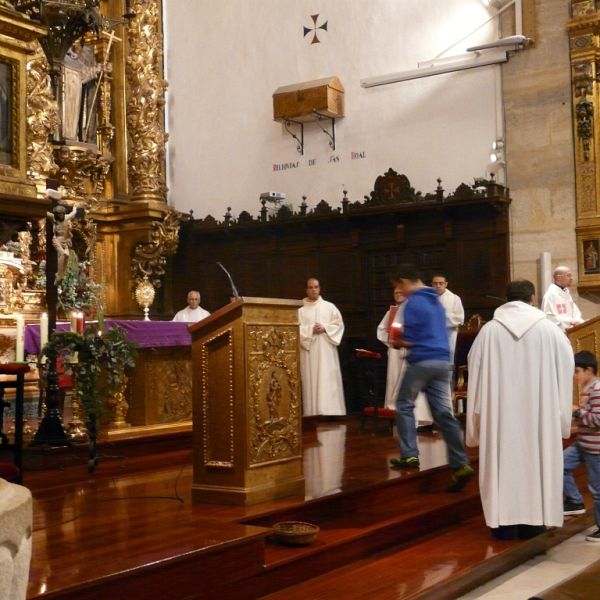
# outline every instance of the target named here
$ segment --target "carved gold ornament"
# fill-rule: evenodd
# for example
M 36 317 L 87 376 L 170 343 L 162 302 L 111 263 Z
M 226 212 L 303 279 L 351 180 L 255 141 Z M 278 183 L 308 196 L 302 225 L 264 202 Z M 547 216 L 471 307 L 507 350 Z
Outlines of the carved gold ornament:
M 58 116 L 58 106 L 53 94 L 49 74 L 49 64 L 40 47 L 38 52 L 27 64 L 27 128 L 26 132 L 27 144 L 27 173 L 30 178 L 39 181 L 44 181 L 48 177 L 55 173 L 58 169 L 53 157 L 52 145 L 49 141 L 49 137 L 61 122 Z
M 161 278 L 165 272 L 166 258 L 174 255 L 178 245 L 179 240 L 178 236 L 181 214 L 175 211 L 169 211 L 165 216 L 162 222 L 158 221 L 152 222 L 153 230 L 151 234 L 152 242 L 139 244 L 134 248 L 133 257 L 131 261 L 131 276 L 134 283 L 144 280 L 150 281 L 155 288 L 161 287 Z
M 300 418 L 300 384 L 297 374 L 297 362 L 296 355 L 298 343 L 297 328 L 281 326 L 276 327 L 268 326 L 249 326 L 247 330 L 247 339 L 250 345 L 247 363 L 249 377 L 250 451 L 250 463 L 255 464 L 289 459 L 300 455 L 300 433 L 298 425 Z
M 168 137 L 163 124 L 164 94 L 168 84 L 162 77 L 163 38 L 160 17 L 160 8 L 157 0 L 135 0 L 132 10 L 137 16 L 131 19 L 128 34 L 130 52 L 127 57 L 126 72 L 130 88 L 129 98 L 127 106 L 127 124 L 132 146 L 129 155 L 129 176 L 133 189 L 133 200 L 154 200 L 165 201 L 167 189 L 164 172 L 165 148 Z

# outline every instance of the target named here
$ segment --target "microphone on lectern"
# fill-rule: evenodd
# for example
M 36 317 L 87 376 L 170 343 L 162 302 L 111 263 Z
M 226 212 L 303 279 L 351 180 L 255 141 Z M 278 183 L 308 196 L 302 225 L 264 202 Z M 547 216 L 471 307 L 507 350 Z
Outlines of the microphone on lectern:
M 229 273 L 222 264 L 221 262 L 216 262 L 216 263 L 225 273 L 230 281 L 232 293 L 236 300 L 239 299 L 239 295 L 231 276 Z
M 491 295 L 486 295 L 487 298 L 493 299 L 499 301 L 503 304 L 506 303 L 506 302 L 507 301 L 502 298 Z

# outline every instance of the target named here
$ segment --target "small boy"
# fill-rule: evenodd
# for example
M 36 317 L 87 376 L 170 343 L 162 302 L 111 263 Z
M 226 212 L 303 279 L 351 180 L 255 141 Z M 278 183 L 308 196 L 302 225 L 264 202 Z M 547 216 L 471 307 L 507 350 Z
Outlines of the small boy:
M 564 515 L 571 515 L 581 514 L 585 512 L 583 498 L 572 476 L 572 471 L 582 463 L 586 464 L 588 480 L 588 487 L 592 494 L 595 520 L 597 528 L 594 532 L 586 536 L 586 540 L 593 542 L 600 542 L 600 380 L 597 376 L 598 363 L 596 358 L 590 351 L 582 351 L 575 354 L 575 370 L 574 377 L 576 381 L 582 388 L 579 406 L 573 406 L 573 416 L 577 421 L 577 441 L 564 450 L 564 464 L 563 491 L 565 496 L 564 505 Z

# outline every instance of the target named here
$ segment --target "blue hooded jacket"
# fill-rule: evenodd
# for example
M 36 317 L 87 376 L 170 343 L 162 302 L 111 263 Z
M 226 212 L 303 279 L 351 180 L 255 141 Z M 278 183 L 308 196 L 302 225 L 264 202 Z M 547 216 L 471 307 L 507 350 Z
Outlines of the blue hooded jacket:
M 445 310 L 440 301 L 438 293 L 431 287 L 423 287 L 418 289 L 410 295 L 406 302 L 404 313 L 403 339 L 413 344 L 409 351 L 407 360 L 411 365 L 425 360 L 442 360 L 449 361 L 450 354 L 448 333 L 446 327 L 446 317 Z

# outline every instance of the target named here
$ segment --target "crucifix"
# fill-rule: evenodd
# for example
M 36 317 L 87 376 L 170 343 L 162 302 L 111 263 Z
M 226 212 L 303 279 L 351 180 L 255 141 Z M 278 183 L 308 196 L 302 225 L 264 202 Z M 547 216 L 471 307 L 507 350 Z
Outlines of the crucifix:
M 54 211 L 59 205 L 59 201 L 62 197 L 62 193 L 58 192 L 58 181 L 51 179 L 47 179 L 47 198 L 51 200 L 52 211 L 46 220 L 46 299 L 48 311 L 48 322 L 49 336 L 56 330 L 57 310 L 57 301 L 58 297 L 56 276 L 59 260 L 56 235 L 54 215 L 59 213 Z M 46 411 L 40 423 L 37 431 L 30 445 L 47 445 L 51 446 L 70 445 L 71 443 L 62 425 L 62 417 L 59 410 L 58 394 L 59 394 L 56 358 L 50 357 L 47 364 L 46 385 Z M 73 207 L 69 213 L 75 217 L 78 209 Z

